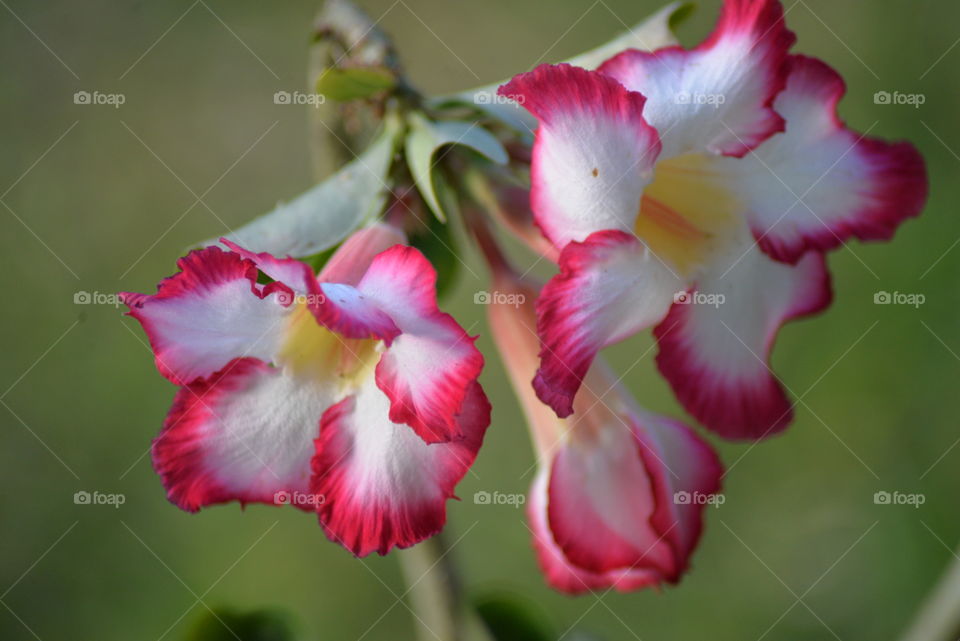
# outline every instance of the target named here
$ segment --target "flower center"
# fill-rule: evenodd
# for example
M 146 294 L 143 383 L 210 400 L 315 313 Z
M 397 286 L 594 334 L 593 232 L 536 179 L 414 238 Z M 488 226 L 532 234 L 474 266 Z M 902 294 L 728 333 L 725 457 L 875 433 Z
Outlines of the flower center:
M 345 386 L 352 386 L 370 373 L 379 359 L 378 348 L 380 341 L 373 339 L 350 339 L 342 337 L 319 324 L 305 303 L 299 303 L 289 318 L 284 340 L 278 355 L 278 361 L 295 376 L 326 381 L 334 380 Z
M 639 213 L 635 226 L 635 232 L 659 258 L 672 265 L 684 276 L 689 276 L 708 261 L 710 257 L 736 229 L 741 204 L 724 183 L 721 174 L 715 170 L 716 159 L 702 154 L 688 154 L 658 162 L 654 180 L 645 190 L 641 200 Z

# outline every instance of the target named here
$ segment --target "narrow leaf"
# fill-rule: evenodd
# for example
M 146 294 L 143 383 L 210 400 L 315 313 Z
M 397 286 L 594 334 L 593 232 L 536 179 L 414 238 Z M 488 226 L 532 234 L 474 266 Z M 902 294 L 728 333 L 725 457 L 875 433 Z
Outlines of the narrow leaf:
M 406 159 L 412 175 L 421 194 L 437 217 L 442 220 L 446 220 L 446 214 L 438 198 L 433 176 L 436 152 L 446 145 L 463 145 L 471 148 L 495 163 L 503 165 L 507 163 L 509 158 L 501 143 L 491 134 L 477 123 L 468 123 L 456 121 L 430 121 L 417 113 L 410 117 L 410 129 L 405 144 Z

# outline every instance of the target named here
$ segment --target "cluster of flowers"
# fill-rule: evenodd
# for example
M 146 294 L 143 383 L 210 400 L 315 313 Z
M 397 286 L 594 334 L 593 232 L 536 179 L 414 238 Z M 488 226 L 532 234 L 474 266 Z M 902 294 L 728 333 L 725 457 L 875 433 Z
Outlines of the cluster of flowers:
M 622 51 L 593 70 L 573 65 L 542 65 L 499 88 L 538 121 L 530 161 L 529 211 L 542 236 L 529 244 L 559 265 L 559 273 L 543 286 L 517 276 L 504 260 L 491 260 L 494 288 L 521 304 L 488 306 L 490 327 L 530 425 L 539 465 L 527 505 L 539 561 L 551 586 L 571 594 L 604 587 L 628 590 L 679 580 L 699 539 L 706 501 L 675 501 L 675 495 L 712 496 L 719 491 L 723 467 L 710 445 L 687 425 L 642 410 L 597 355 L 601 349 L 651 326 L 660 347 L 656 363 L 684 407 L 707 429 L 730 439 L 760 439 L 783 429 L 792 421 L 791 402 L 768 365 L 777 330 L 787 321 L 821 311 L 832 301 L 824 253 L 851 239 L 888 240 L 902 221 L 920 213 L 928 188 L 923 161 L 909 143 L 888 144 L 849 131 L 836 115 L 845 84 L 836 72 L 818 60 L 790 53 L 794 40 L 776 0 L 726 0 L 714 33 L 698 47 Z M 277 493 L 320 495 L 324 500 L 293 505 L 316 514 L 326 535 L 359 556 L 410 546 L 441 530 L 447 501 L 477 455 L 490 419 L 490 405 L 478 381 L 485 360 L 461 325 L 437 308 L 434 267 L 395 227 L 378 222 L 348 237 L 318 274 L 300 261 L 251 252 L 229 241 L 190 253 L 154 295 L 122 295 L 150 338 L 159 372 L 181 387 L 152 454 L 171 501 L 188 511 L 228 501 L 273 503 Z M 721 304 L 696 304 L 704 296 Z

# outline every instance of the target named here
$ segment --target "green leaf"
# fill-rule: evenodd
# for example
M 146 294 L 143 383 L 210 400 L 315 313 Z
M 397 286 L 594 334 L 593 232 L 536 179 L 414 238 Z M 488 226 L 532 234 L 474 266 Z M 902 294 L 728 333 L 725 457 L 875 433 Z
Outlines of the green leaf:
M 285 613 L 269 610 L 260 610 L 248 612 L 240 612 L 225 608 L 216 608 L 215 610 L 205 613 L 191 628 L 184 641 L 257 641 L 293 641 L 294 637 L 288 617 Z
M 279 205 L 272 211 L 254 220 L 226 236 L 230 240 L 252 251 L 298 258 L 317 254 L 338 244 L 352 232 L 381 213 L 386 202 L 387 182 L 401 127 L 399 119 L 393 116 L 386 118 L 383 131 L 359 157 L 322 182 L 293 200 Z M 218 239 L 212 239 L 203 244 L 215 244 Z
M 553 641 L 557 637 L 547 622 L 543 614 L 537 610 L 535 604 L 521 600 L 519 596 L 503 593 L 488 593 L 473 599 L 473 606 L 489 632 L 495 641 Z
M 434 99 L 430 103 L 432 107 L 439 109 L 452 105 L 469 105 L 520 134 L 522 139 L 528 143 L 533 143 L 533 134 L 537 126 L 537 121 L 523 106 L 496 94 L 499 87 L 507 81 L 502 82 L 471 90 L 452 96 L 447 96 Z
M 356 67 L 343 69 L 334 67 L 326 69 L 319 75 L 316 85 L 317 92 L 332 100 L 339 101 L 346 101 L 370 97 L 380 92 L 393 88 L 396 83 L 396 78 L 386 67 Z
M 413 114 L 409 120 L 410 129 L 405 142 L 405 154 L 411 174 L 422 196 L 436 216 L 442 220 L 446 220 L 446 214 L 438 199 L 434 181 L 434 156 L 439 149 L 448 145 L 463 145 L 471 148 L 495 163 L 503 165 L 507 163 L 509 158 L 501 143 L 491 134 L 477 123 L 469 123 L 458 121 L 431 121 L 419 114 Z

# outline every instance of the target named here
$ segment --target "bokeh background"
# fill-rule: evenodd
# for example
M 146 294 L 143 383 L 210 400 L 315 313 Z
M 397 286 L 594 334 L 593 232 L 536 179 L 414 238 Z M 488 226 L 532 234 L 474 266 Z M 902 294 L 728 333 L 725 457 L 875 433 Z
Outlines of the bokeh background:
M 151 291 L 185 247 L 251 219 L 311 185 L 306 107 L 273 104 L 274 91 L 304 89 L 309 28 L 318 0 L 265 3 L 248 0 L 125 1 L 0 1 L 0 123 L 0 266 L 6 282 L 2 307 L 0 555 L 0 639 L 181 639 L 209 605 L 248 609 L 276 607 L 294 614 L 303 639 L 411 639 L 411 617 L 393 596 L 406 590 L 395 557 L 356 559 L 326 540 L 312 518 L 292 510 L 230 505 L 187 515 L 169 504 L 146 454 L 175 390 L 155 372 L 141 329 L 110 304 L 74 304 L 77 292 Z M 756 446 L 716 442 L 729 468 L 724 506 L 708 510 L 707 528 L 692 571 L 677 589 L 570 599 L 547 590 L 535 565 L 521 509 L 472 503 L 476 491 L 526 492 L 533 457 L 518 409 L 482 323 L 475 327 L 489 362 L 482 380 L 496 407 L 484 449 L 449 509 L 448 535 L 470 591 L 506 590 L 522 595 L 562 631 L 574 625 L 612 639 L 890 639 L 904 627 L 960 542 L 958 417 L 960 221 L 954 204 L 960 200 L 960 74 L 960 5 L 933 0 L 785 1 L 801 51 L 824 58 L 843 73 L 850 89 L 841 113 L 857 129 L 917 143 L 928 161 L 933 192 L 924 217 L 903 227 L 891 245 L 853 245 L 831 256 L 837 300 L 829 312 L 783 330 L 774 355 L 775 368 L 801 402 L 789 432 Z M 658 9 L 659 0 L 359 0 L 395 40 L 414 82 L 431 94 L 497 81 L 542 61 L 557 61 L 595 46 Z M 654 368 L 648 336 L 608 351 L 645 406 L 683 417 Z M 487 286 L 466 272 L 447 305 L 467 326 L 483 316 L 472 295 Z M 679 33 L 687 45 L 707 34 L 720 2 L 705 0 Z M 923 493 L 920 508 L 874 504 L 875 491 Z M 125 494 L 120 507 L 74 505 L 80 490 Z M 73 104 L 79 90 L 124 94 L 122 107 Z M 921 307 L 874 305 L 876 291 L 924 294 Z M 874 104 L 878 90 L 925 95 L 922 107 Z

